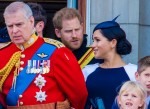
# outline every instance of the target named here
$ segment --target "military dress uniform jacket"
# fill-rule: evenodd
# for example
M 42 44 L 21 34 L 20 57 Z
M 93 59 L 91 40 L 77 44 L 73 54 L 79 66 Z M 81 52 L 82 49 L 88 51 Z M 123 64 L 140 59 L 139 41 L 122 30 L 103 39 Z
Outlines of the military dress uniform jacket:
M 79 65 L 71 51 L 64 47 L 56 47 L 54 43 L 58 41 L 47 40 L 48 44 L 42 38 L 38 37 L 36 41 L 32 40 L 37 38 L 31 38 L 25 46 L 26 46 L 24 50 L 22 50 L 17 46 L 13 43 L 11 43 L 6 47 L 0 50 L 0 75 L 1 79 L 0 84 L 0 90 L 3 95 L 6 102 L 7 107 L 10 106 L 19 106 L 17 107 L 26 106 L 48 104 L 48 103 L 53 104 L 52 108 L 50 107 L 44 108 L 42 109 L 55 109 L 58 102 L 66 101 L 66 97 L 69 101 L 72 108 L 79 109 L 83 109 L 86 101 L 87 96 L 87 92 L 86 87 L 82 73 Z M 46 43 L 47 47 L 40 47 Z M 30 108 L 23 108 L 26 109 L 32 109 Z M 57 45 L 62 46 L 58 43 Z M 52 105 L 47 105 L 50 106 Z

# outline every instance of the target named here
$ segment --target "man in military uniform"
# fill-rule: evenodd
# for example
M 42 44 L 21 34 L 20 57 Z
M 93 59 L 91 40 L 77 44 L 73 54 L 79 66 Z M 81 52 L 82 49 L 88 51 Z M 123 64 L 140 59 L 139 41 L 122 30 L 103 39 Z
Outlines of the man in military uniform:
M 83 32 L 83 22 L 81 16 L 77 10 L 72 8 L 64 8 L 55 13 L 55 14 L 53 18 L 53 24 L 55 29 L 55 33 L 57 37 L 61 39 L 62 43 L 71 50 L 77 59 L 79 64 L 82 69 L 85 65 L 95 63 L 97 62 L 100 63 L 102 62 L 102 60 L 98 60 L 94 59 L 94 54 L 92 48 L 88 47 L 86 47 L 87 43 L 87 35 L 84 35 Z
M 13 2 L 7 6 L 4 12 L 4 17 L 7 29 L 12 42 L 8 45 L 0 50 L 0 57 L 1 55 L 0 62 L 1 60 L 0 67 L 0 94 L 1 98 L 0 100 L 0 104 L 4 106 L 8 109 L 68 109 L 72 108 L 79 109 L 83 109 L 86 101 L 87 95 L 87 91 L 83 76 L 79 65 L 76 59 L 70 50 L 61 43 L 57 41 L 50 39 L 44 39 L 35 35 L 34 24 L 34 18 L 31 11 L 30 7 L 26 4 L 22 2 Z

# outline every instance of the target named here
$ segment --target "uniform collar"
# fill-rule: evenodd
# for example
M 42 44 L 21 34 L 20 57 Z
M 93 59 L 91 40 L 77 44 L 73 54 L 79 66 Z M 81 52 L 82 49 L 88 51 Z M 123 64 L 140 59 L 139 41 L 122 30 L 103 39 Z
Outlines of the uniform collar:
M 34 43 L 38 38 L 36 34 L 32 34 L 30 38 L 27 42 L 23 44 L 18 46 L 18 49 L 19 47 L 22 51 L 29 47 L 33 44 L 34 44 Z
M 81 58 L 88 49 L 88 47 L 86 47 L 87 43 L 87 35 L 85 33 L 83 36 L 83 41 L 79 49 L 74 50 L 73 53 L 77 59 L 78 60 Z

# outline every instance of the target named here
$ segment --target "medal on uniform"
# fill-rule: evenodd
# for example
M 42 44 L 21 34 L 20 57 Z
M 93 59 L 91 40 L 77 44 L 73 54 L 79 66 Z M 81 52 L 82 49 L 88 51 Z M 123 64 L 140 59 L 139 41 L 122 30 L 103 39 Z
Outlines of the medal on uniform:
M 46 72 L 46 60 L 43 60 L 43 68 L 42 66 L 43 71 L 42 74 L 45 74 Z
M 40 62 L 40 60 L 37 60 L 37 66 L 36 73 L 41 73 Z
M 46 81 L 44 77 L 40 74 L 39 73 L 38 78 L 37 76 L 34 82 L 35 84 L 40 90 L 39 92 L 36 92 L 36 95 L 35 98 L 38 99 L 36 100 L 41 102 L 46 101 L 47 94 L 46 96 L 45 91 L 42 91 L 42 87 L 45 86 Z
M 36 67 L 36 60 L 33 60 L 32 63 L 31 73 L 35 73 L 34 74 L 37 72 Z
M 50 60 L 47 60 L 47 73 L 51 72 L 50 71 Z
M 28 60 L 27 67 L 27 71 L 26 71 L 28 74 L 31 73 L 31 60 Z
M 36 74 L 45 74 L 50 72 L 50 60 L 28 60 L 27 66 L 27 70 L 26 71 L 29 75 L 29 73 L 33 74 L 31 73 Z
M 46 101 L 47 94 L 46 96 L 45 91 L 43 93 L 41 90 L 38 92 L 36 92 L 36 95 L 35 98 L 38 99 L 36 100 L 41 102 Z
M 50 60 L 44 60 L 43 65 L 43 74 L 48 73 L 49 73 L 50 69 Z
M 40 74 L 43 74 L 43 66 L 44 60 L 40 60 Z
M 44 77 L 43 78 L 41 74 L 39 74 L 37 78 L 36 76 L 35 82 L 34 80 L 35 85 L 41 89 L 42 89 L 43 86 L 45 86 L 46 81 Z

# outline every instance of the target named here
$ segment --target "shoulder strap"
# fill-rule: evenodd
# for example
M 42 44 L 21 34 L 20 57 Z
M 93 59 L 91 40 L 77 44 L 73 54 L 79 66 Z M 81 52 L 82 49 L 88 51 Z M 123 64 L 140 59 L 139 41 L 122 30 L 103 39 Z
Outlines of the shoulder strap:
M 94 56 L 94 52 L 93 52 L 92 48 L 89 48 L 87 51 L 81 58 L 78 62 L 80 65 L 81 69 L 85 66 L 92 60 Z
M 61 47 L 65 47 L 65 45 L 59 41 L 49 38 L 44 38 L 44 41 L 47 43 L 54 45 L 59 48 Z
M 0 48 L 1 49 L 6 47 L 12 43 L 10 42 L 6 42 L 8 43 L 3 43 L 5 44 L 1 47 Z

